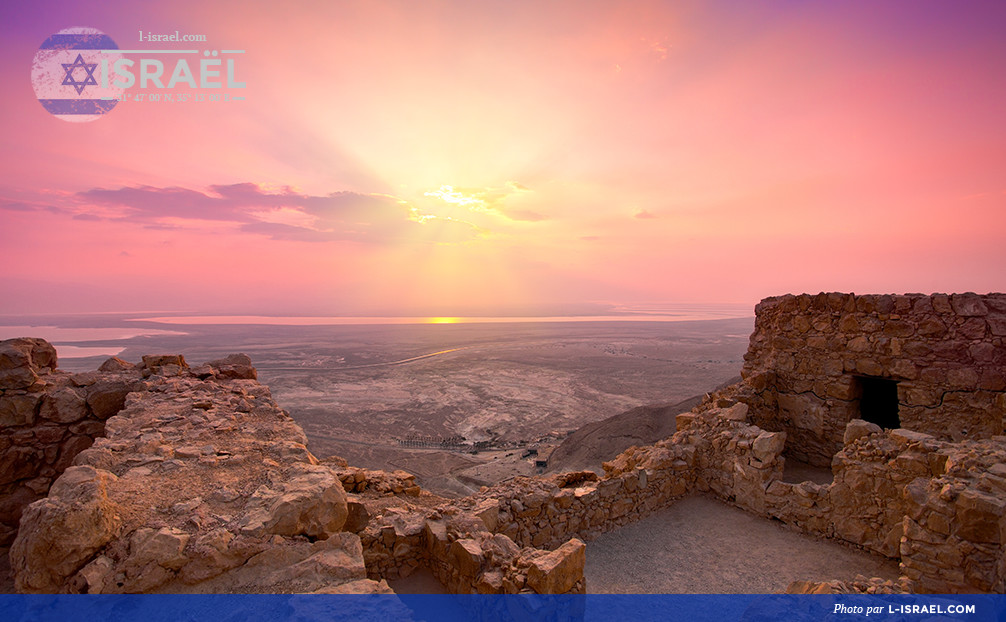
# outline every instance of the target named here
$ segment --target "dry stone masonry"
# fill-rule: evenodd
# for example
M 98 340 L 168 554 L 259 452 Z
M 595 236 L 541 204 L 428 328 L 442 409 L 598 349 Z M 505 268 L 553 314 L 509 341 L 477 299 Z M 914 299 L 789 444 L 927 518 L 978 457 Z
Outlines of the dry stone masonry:
M 0 545 L 8 545 L 13 539 L 24 507 L 47 494 L 54 479 L 67 468 L 76 455 L 104 434 L 105 420 L 123 409 L 126 396 L 132 389 L 140 374 L 125 373 L 132 365 L 120 366 L 113 362 L 108 364 L 107 373 L 66 374 L 57 371 L 57 356 L 54 348 L 42 339 L 13 339 L 0 342 L 0 473 Z
M 257 592 L 390 593 L 386 580 L 427 565 L 453 592 L 583 592 L 584 543 L 572 540 L 553 552 L 518 546 L 504 535 L 491 533 L 482 519 L 450 507 L 421 514 L 390 511 L 373 518 L 359 492 L 413 500 L 422 493 L 411 475 L 352 468 L 338 458 L 319 462 L 307 449 L 304 431 L 276 405 L 246 356 L 238 354 L 191 369 L 181 355 L 147 356 L 136 366 L 111 358 L 99 372 L 73 375 L 56 372 L 55 350 L 42 340 L 22 339 L 2 343 L 4 402 L 30 396 L 30 409 L 10 406 L 1 455 L 12 483 L 1 500 L 21 522 L 9 553 L 17 590 L 23 592 L 143 593 L 160 592 Z M 48 459 L 39 437 L 60 425 L 71 427 L 63 434 L 79 435 L 73 425 L 90 417 L 102 423 L 80 445 L 62 446 Z M 38 493 L 26 498 L 16 491 L 37 483 Z M 117 402 L 106 396 L 117 389 Z
M 742 373 L 753 393 L 747 401 L 752 407 L 753 422 L 766 429 L 787 431 L 790 456 L 826 467 L 841 446 L 846 423 L 859 417 L 888 428 L 903 427 L 947 440 L 981 439 L 1003 434 L 1006 412 L 1006 294 L 864 295 L 824 293 L 816 295 L 790 295 L 765 299 L 756 308 L 756 323 Z
M 306 449 L 303 431 L 273 402 L 245 356 L 237 356 L 190 369 L 181 357 L 148 357 L 136 368 L 114 360 L 93 376 L 58 374 L 51 346 L 33 339 L 2 344 L 0 363 L 1 400 L 29 396 L 30 407 L 4 404 L 5 443 L 0 458 L 15 466 L 23 453 L 46 467 L 12 467 L 2 507 L 25 508 L 10 556 L 21 591 L 125 592 L 188 591 L 389 592 L 387 581 L 427 567 L 449 591 L 460 593 L 584 593 L 585 541 L 670 505 L 687 494 L 708 494 L 806 533 L 835 539 L 899 561 L 902 575 L 896 582 L 859 577 L 790 585 L 793 592 L 1006 592 L 1006 438 L 1003 434 L 1006 295 L 865 296 L 822 294 L 769 298 L 760 304 L 741 383 L 710 394 L 691 412 L 678 414 L 675 435 L 649 446 L 631 448 L 603 465 L 603 476 L 587 471 L 509 480 L 463 499 L 439 502 L 418 487 L 412 474 L 353 468 L 337 457 L 318 462 Z M 42 438 L 70 418 L 52 396 L 68 389 L 82 398 L 94 414 L 89 388 L 113 381 L 131 390 L 104 421 L 104 436 L 68 429 L 63 435 L 98 437 L 90 448 L 45 451 Z M 831 483 L 785 480 L 788 460 L 828 466 Z M 61 461 L 74 463 L 52 482 Z

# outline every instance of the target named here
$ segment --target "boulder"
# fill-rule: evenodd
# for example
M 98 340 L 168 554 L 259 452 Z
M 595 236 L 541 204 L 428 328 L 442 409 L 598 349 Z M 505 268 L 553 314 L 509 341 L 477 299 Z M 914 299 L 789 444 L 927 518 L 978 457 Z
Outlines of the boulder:
M 473 512 L 475 516 L 479 518 L 485 524 L 485 528 L 491 532 L 495 531 L 497 527 L 499 519 L 499 505 L 497 499 L 491 498 L 482 501 L 478 504 Z
M 318 539 L 325 539 L 342 529 L 348 516 L 346 493 L 338 477 L 330 468 L 319 465 L 297 464 L 286 470 L 284 479 L 276 488 L 262 487 L 250 498 L 242 523 L 242 532 L 255 537 L 268 533 L 286 536 L 302 535 Z
M 99 366 L 98 371 L 103 372 L 112 372 L 112 373 L 128 371 L 135 369 L 136 365 L 115 357 L 111 357 Z
M 218 378 L 241 379 L 257 379 L 257 371 L 253 366 L 250 357 L 244 354 L 232 354 L 224 358 L 207 362 L 206 365 L 214 369 Z
M 540 594 L 561 594 L 569 592 L 583 577 L 583 573 L 585 561 L 585 543 L 574 537 L 555 550 L 547 553 L 539 553 L 532 558 L 527 576 L 527 585 Z
M 40 418 L 53 422 L 66 424 L 76 422 L 88 416 L 88 408 L 84 397 L 78 388 L 65 387 L 48 393 L 43 399 L 39 413 Z
M 722 410 L 719 413 L 722 418 L 733 421 L 743 422 L 747 420 L 748 412 L 749 408 L 747 404 L 743 403 L 737 403 L 730 407 Z
M 133 387 L 133 383 L 123 380 L 102 379 L 87 388 L 86 401 L 97 419 L 104 420 L 116 414 L 124 408 L 126 397 Z
M 55 348 L 45 340 L 34 338 L 16 338 L 0 342 L 0 389 L 26 389 L 36 382 L 40 373 L 46 373 L 57 368 L 57 357 Z
M 16 427 L 35 424 L 36 417 L 41 396 L 37 394 L 27 394 L 23 395 L 12 395 L 0 396 L 0 428 L 7 427 Z
M 61 591 L 65 580 L 82 568 L 90 558 L 114 537 L 119 525 L 116 507 L 107 498 L 107 488 L 118 479 L 112 473 L 87 466 L 69 467 L 52 486 L 49 496 L 30 505 L 23 513 L 19 533 L 10 550 L 10 560 L 17 590 L 24 593 L 48 593 Z
M 477 541 L 469 538 L 455 540 L 451 546 L 450 552 L 454 565 L 463 576 L 474 578 L 479 574 L 483 560 L 483 552 L 481 547 Z
M 786 437 L 786 432 L 772 432 L 764 431 L 755 438 L 752 444 L 752 455 L 758 460 L 764 463 L 770 462 L 779 456 L 785 447 Z
M 853 419 L 847 424 L 843 438 L 843 442 L 846 446 L 859 438 L 882 432 L 882 428 L 876 424 L 860 419 Z

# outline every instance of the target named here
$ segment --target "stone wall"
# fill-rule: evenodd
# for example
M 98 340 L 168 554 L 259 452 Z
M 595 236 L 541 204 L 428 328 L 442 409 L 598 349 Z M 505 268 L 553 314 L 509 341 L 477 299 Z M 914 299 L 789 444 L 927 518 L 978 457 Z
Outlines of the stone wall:
M 885 430 L 862 420 L 850 421 L 843 436 L 843 446 L 833 459 L 833 483 L 783 482 L 785 433 L 766 431 L 750 423 L 745 403 L 729 405 L 720 398 L 678 418 L 678 433 L 651 446 L 630 448 L 605 465 L 606 474 L 600 478 L 590 472 L 567 473 L 546 478 L 517 478 L 454 504 L 474 516 L 491 515 L 496 531 L 520 543 L 550 548 L 570 537 L 589 539 L 669 505 L 686 494 L 704 491 L 759 515 L 780 520 L 804 532 L 843 541 L 900 561 L 904 577 L 889 589 L 934 592 L 1002 591 L 1006 577 L 1006 437 L 955 443 L 905 429 Z
M 141 370 L 115 372 L 137 376 L 123 410 L 105 421 L 106 436 L 78 455 L 44 498 L 26 509 L 11 555 L 18 588 L 25 591 L 129 592 L 134 591 L 388 591 L 385 579 L 405 576 L 425 566 L 451 591 L 462 593 L 583 593 L 584 541 L 668 506 L 687 494 L 706 492 L 761 516 L 777 519 L 805 532 L 844 541 L 901 561 L 903 578 L 882 589 L 932 591 L 1004 591 L 1006 579 L 1006 436 L 958 441 L 906 429 L 886 430 L 857 418 L 843 424 L 830 463 L 834 480 L 830 485 L 782 481 L 794 441 L 788 430 L 766 430 L 758 422 L 779 423 L 764 411 L 772 396 L 773 371 L 757 372 L 678 417 L 675 435 L 646 447 L 632 447 L 604 465 L 603 477 L 587 471 L 511 480 L 434 508 L 417 509 L 407 501 L 424 495 L 409 473 L 357 469 L 336 458 L 319 463 L 306 449 L 303 431 L 272 401 L 267 388 L 254 381 L 245 356 L 190 370 L 181 357 L 146 357 Z M 400 497 L 400 506 L 373 500 Z
M 765 429 L 788 432 L 787 455 L 825 467 L 841 446 L 846 422 L 860 417 L 863 377 L 896 380 L 897 409 L 901 427 L 925 433 L 947 440 L 986 438 L 1003 433 L 1006 413 L 1006 294 L 864 295 L 825 293 L 814 295 L 791 295 L 764 299 L 756 308 L 756 322 L 742 373 L 751 392 L 748 400 L 754 423 Z
M 25 506 L 9 556 L 17 590 L 23 592 L 141 593 L 160 592 L 316 592 L 333 593 L 390 592 L 385 579 L 403 576 L 425 564 L 452 591 L 489 593 L 512 592 L 583 593 L 584 543 L 572 539 L 552 551 L 517 546 L 510 538 L 489 531 L 490 511 L 480 516 L 452 507 L 422 513 L 391 509 L 371 518 L 363 494 L 402 498 L 404 506 L 421 494 L 411 474 L 352 468 L 338 458 L 320 462 L 307 450 L 305 433 L 272 399 L 268 388 L 256 382 L 254 369 L 245 355 L 235 355 L 190 369 L 181 355 L 147 356 L 135 367 L 112 358 L 100 372 L 71 376 L 54 372 L 55 354 L 41 339 L 10 343 L 12 364 L 0 370 L 0 379 L 19 388 L 4 388 L 4 398 L 31 394 L 37 403 L 17 422 L 17 428 L 54 427 L 45 406 L 54 394 L 68 404 L 78 404 L 65 394 L 102 383 L 123 382 L 122 404 L 103 423 L 104 434 L 71 457 L 73 462 L 47 488 L 48 495 Z
M 915 581 L 921 590 L 935 592 L 986 591 L 1002 593 L 1006 590 L 1006 437 L 986 441 L 972 441 L 956 445 L 948 445 L 939 452 L 940 474 L 932 479 L 918 478 L 904 490 L 906 511 L 901 549 L 902 569 L 904 574 Z
M 449 592 L 461 594 L 488 594 L 532 592 L 550 594 L 585 593 L 583 570 L 585 562 L 585 544 L 576 538 L 570 539 L 551 551 L 519 546 L 505 534 L 493 533 L 486 524 L 489 514 L 484 512 L 481 517 L 454 507 L 448 507 L 425 515 L 393 513 L 360 533 L 368 570 L 372 578 L 407 576 L 421 566 L 427 567 Z
M 0 545 L 9 545 L 13 539 L 24 507 L 47 494 L 53 481 L 70 465 L 75 456 L 104 434 L 105 420 L 123 408 L 126 396 L 140 376 L 113 364 L 103 373 L 68 374 L 57 371 L 56 350 L 44 340 L 24 338 L 0 341 Z
M 591 540 L 602 534 L 634 521 L 668 505 L 691 490 L 694 480 L 689 462 L 695 455 L 693 450 L 664 441 L 644 452 L 631 448 L 611 462 L 604 463 L 605 475 L 599 478 L 594 472 L 572 472 L 545 478 L 517 477 L 458 502 L 458 506 L 483 518 L 494 532 L 505 535 L 521 546 L 554 549 L 572 539 Z

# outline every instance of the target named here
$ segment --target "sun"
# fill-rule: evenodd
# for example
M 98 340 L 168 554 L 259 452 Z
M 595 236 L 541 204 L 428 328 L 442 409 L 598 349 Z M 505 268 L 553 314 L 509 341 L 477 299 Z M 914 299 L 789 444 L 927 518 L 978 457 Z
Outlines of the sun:
M 426 323 L 431 324 L 452 324 L 460 322 L 460 318 L 456 317 L 431 317 L 426 319 Z

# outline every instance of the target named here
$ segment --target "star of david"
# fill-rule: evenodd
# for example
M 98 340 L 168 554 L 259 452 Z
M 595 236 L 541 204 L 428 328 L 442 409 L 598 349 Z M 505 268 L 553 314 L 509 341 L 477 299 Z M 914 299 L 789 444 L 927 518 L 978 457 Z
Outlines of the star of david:
M 82 93 L 86 86 L 98 84 L 93 74 L 97 66 L 97 63 L 85 63 L 81 54 L 78 54 L 76 59 L 72 64 L 60 63 L 66 73 L 61 85 L 69 85 L 74 87 L 79 95 Z M 82 68 L 86 71 L 86 76 L 83 81 L 78 81 L 74 78 L 73 71 L 78 68 Z

